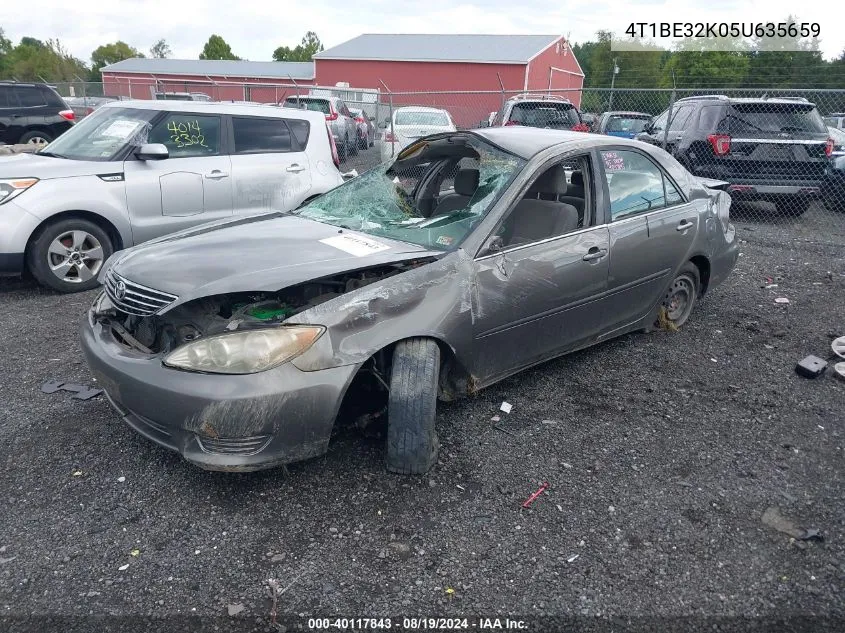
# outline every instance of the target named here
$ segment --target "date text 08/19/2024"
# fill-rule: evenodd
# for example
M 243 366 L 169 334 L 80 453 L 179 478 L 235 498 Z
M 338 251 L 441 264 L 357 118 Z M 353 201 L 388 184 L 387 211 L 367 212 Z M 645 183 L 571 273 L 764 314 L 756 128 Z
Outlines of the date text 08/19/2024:
M 528 625 L 524 620 L 498 617 L 480 618 L 446 618 L 424 617 L 404 617 L 400 618 L 309 618 L 307 622 L 307 630 L 345 630 L 354 631 L 377 630 L 424 631 L 451 630 L 488 630 L 493 631 L 506 630 L 523 631 L 528 629 Z

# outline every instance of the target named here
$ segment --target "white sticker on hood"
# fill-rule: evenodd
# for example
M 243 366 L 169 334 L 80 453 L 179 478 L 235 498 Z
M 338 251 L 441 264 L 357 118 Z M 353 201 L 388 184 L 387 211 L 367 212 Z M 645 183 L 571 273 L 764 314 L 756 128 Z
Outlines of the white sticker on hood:
M 344 251 L 358 257 L 362 257 L 392 248 L 390 246 L 360 235 L 343 233 L 343 234 L 320 240 L 320 242 Z

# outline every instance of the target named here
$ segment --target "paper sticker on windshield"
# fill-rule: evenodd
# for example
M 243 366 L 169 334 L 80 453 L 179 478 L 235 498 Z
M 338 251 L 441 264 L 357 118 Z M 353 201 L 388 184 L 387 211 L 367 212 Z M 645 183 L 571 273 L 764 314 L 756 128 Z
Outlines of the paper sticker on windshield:
M 134 134 L 143 123 L 138 121 L 120 120 L 116 120 L 109 125 L 102 133 L 103 136 L 114 137 L 122 139 L 128 138 Z
M 377 253 L 378 252 L 390 249 L 390 246 L 359 235 L 349 234 L 343 234 L 320 240 L 320 242 L 346 252 L 357 257 L 361 257 Z

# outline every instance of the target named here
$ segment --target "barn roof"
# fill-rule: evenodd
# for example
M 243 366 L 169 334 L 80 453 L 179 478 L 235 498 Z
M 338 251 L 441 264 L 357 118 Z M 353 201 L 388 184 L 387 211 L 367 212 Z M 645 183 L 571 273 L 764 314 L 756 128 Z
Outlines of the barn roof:
M 102 71 L 107 72 L 172 75 L 200 75 L 242 77 L 251 78 L 293 79 L 312 80 L 315 75 L 313 62 L 290 62 L 231 60 L 194 60 L 146 58 L 132 58 L 102 67 Z
M 504 35 L 470 34 L 461 35 L 447 34 L 363 34 L 350 40 L 315 55 L 316 60 L 331 59 L 398 61 L 417 61 L 524 64 L 562 37 L 561 35 Z

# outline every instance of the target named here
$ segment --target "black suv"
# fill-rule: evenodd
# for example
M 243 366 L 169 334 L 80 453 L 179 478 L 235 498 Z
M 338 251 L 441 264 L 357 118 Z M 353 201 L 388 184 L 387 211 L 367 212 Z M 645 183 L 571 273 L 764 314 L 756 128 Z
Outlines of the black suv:
M 50 142 L 71 127 L 75 121 L 74 112 L 54 89 L 45 84 L 34 84 L 2 81 L 0 85 L 0 144 L 35 143 Z
M 731 98 L 721 95 L 682 98 L 676 101 L 666 131 L 668 110 L 657 116 L 636 139 L 660 146 L 666 141 L 666 148 L 694 175 L 728 182 L 731 195 L 736 200 L 762 200 L 774 202 L 780 214 L 802 215 L 819 195 L 821 182 L 829 166 L 833 144 L 822 118 L 814 104 L 802 98 Z

